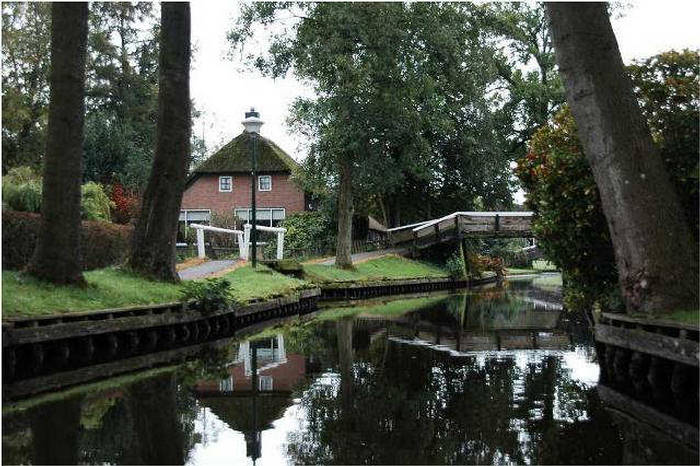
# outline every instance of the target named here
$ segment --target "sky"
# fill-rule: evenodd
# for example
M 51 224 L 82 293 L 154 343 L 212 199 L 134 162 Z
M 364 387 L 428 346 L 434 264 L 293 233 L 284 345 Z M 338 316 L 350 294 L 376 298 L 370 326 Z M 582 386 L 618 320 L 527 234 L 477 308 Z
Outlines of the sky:
M 297 160 L 302 160 L 305 155 L 300 145 L 303 141 L 295 135 L 289 133 L 285 122 L 290 105 L 297 96 L 312 96 L 310 89 L 291 76 L 275 80 L 261 76 L 257 71 L 246 69 L 238 56 L 234 61 L 226 58 L 229 53 L 229 45 L 225 36 L 235 21 L 242 2 L 218 1 L 214 2 L 196 1 L 191 5 L 192 19 L 192 39 L 195 50 L 191 78 L 191 94 L 197 108 L 204 115 L 195 122 L 194 130 L 198 136 L 204 138 L 211 153 L 240 133 L 242 129 L 241 121 L 249 107 L 256 107 L 265 123 L 260 134 L 271 139 Z M 700 16 L 700 1 L 671 0 L 663 1 L 646 0 L 628 3 L 621 18 L 613 18 L 613 24 L 623 59 L 627 63 L 636 58 L 644 58 L 672 48 L 700 48 L 700 34 L 697 21 Z

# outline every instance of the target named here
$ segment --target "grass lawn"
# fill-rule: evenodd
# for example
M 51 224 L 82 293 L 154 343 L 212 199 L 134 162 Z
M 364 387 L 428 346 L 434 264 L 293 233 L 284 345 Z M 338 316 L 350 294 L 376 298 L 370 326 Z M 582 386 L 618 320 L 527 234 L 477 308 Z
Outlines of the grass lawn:
M 370 260 L 357 264 L 354 270 L 339 269 L 332 265 L 308 264 L 303 265 L 305 274 L 311 281 L 320 282 L 365 281 L 392 279 L 401 279 L 435 277 L 445 277 L 449 275 L 442 269 L 433 265 L 396 256 L 387 256 L 376 259 Z
M 700 327 L 700 309 L 694 309 L 692 310 L 683 310 L 675 311 L 667 315 L 661 315 L 657 318 L 664 320 L 669 320 L 682 323 L 689 324 L 693 324 Z
M 87 287 L 60 286 L 49 284 L 32 278 L 15 271 L 2 270 L 2 317 L 19 316 L 37 316 L 61 313 L 123 307 L 136 305 L 162 303 L 176 301 L 180 299 L 180 285 L 146 280 L 126 271 L 112 268 L 84 272 Z
M 507 267 L 506 269 L 507 275 L 521 275 L 536 274 L 541 272 L 541 271 L 534 269 L 515 268 L 511 267 Z
M 516 275 L 535 274 L 543 272 L 554 272 L 558 269 L 550 262 L 543 260 L 536 260 L 532 262 L 532 268 L 523 268 L 507 267 L 506 269 L 508 275 Z
M 302 280 L 286 276 L 276 272 L 259 263 L 255 271 L 249 264 L 238 268 L 222 276 L 230 281 L 234 296 L 238 301 L 243 302 L 258 298 L 265 298 L 276 295 L 283 294 L 298 289 L 308 287 L 308 283 Z

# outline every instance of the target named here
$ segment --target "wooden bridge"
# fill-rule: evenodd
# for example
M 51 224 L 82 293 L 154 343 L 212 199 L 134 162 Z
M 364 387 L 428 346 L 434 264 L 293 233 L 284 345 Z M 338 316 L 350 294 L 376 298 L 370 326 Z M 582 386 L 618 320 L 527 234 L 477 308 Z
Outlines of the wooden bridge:
M 393 228 L 387 230 L 389 243 L 394 247 L 411 247 L 415 250 L 425 248 L 438 243 L 460 240 L 467 237 L 532 237 L 531 224 L 533 213 L 526 211 L 504 211 L 500 212 L 456 212 L 443 217 L 409 225 Z

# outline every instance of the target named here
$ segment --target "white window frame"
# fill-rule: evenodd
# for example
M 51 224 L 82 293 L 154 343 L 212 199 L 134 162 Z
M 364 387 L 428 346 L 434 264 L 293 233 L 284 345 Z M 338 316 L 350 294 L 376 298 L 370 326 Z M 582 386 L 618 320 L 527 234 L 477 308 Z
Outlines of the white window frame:
M 256 209 L 258 212 L 262 210 L 270 210 L 270 220 L 268 226 L 272 226 L 272 222 L 275 221 L 274 216 L 274 210 L 282 210 L 283 218 L 277 220 L 283 221 L 286 217 L 286 208 L 280 207 L 261 207 Z M 244 222 L 249 223 L 252 209 L 244 207 L 233 208 L 234 215 L 238 216 L 237 211 L 243 210 L 247 211 L 247 218 Z M 243 221 L 242 217 L 238 217 L 242 219 Z M 257 219 L 260 221 L 260 218 Z
M 232 192 L 233 186 L 233 176 L 227 176 L 229 175 L 225 176 L 219 176 L 218 184 L 218 188 L 219 192 Z M 222 181 L 227 178 L 229 179 L 229 189 L 222 189 Z
M 274 386 L 274 384 L 273 377 L 269 376 L 260 375 L 258 379 L 258 390 L 261 391 L 272 391 Z
M 273 191 L 272 190 L 272 179 L 271 175 L 259 175 L 258 178 L 258 191 L 265 192 Z M 269 180 L 269 189 L 262 189 L 261 186 L 261 182 L 263 178 L 268 178 Z

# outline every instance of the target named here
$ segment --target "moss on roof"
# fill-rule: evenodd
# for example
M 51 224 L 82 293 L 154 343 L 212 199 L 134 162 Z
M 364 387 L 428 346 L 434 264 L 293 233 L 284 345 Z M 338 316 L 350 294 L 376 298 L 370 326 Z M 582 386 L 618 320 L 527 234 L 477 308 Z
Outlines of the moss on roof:
M 248 174 L 252 170 L 250 155 L 251 134 L 245 131 L 202 162 L 193 170 L 193 174 L 243 172 Z M 298 164 L 286 153 L 273 142 L 266 138 L 258 136 L 257 166 L 258 172 L 293 171 L 298 168 Z

